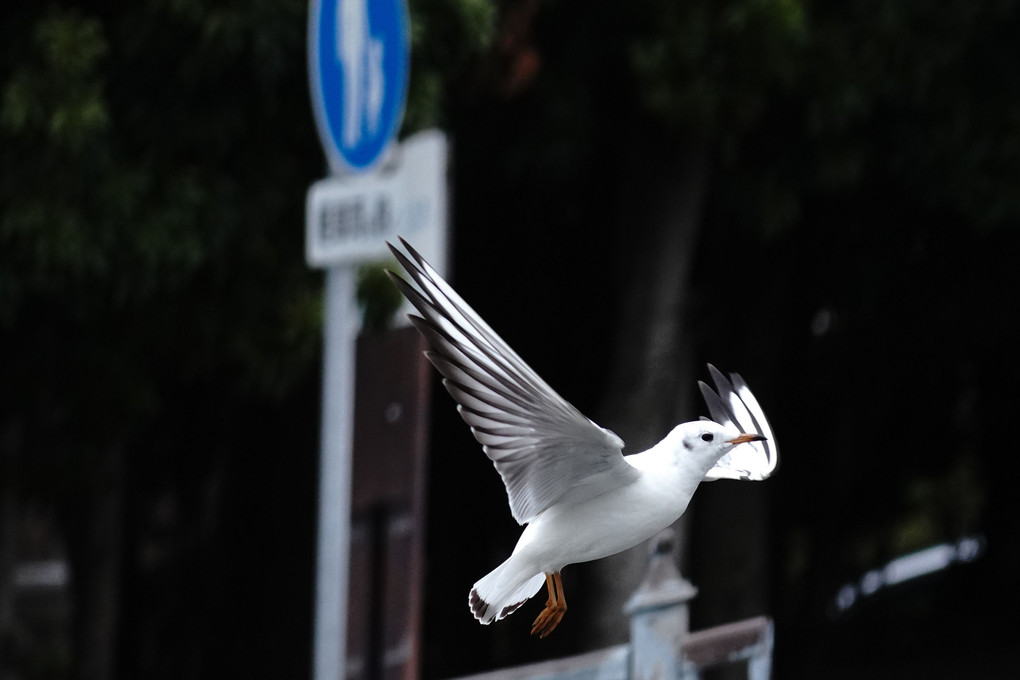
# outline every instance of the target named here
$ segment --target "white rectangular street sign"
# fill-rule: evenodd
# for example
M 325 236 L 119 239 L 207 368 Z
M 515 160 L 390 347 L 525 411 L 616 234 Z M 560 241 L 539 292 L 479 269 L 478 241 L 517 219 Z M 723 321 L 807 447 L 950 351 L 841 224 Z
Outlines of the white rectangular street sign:
M 440 243 L 445 234 L 447 214 L 447 141 L 442 133 L 430 130 L 416 134 L 397 145 L 390 164 L 371 172 L 325 179 L 313 184 L 307 196 L 306 219 L 306 257 L 310 266 L 331 267 L 390 257 L 384 241 L 395 241 L 398 235 L 407 239 L 428 259 L 441 267 L 445 259 Z

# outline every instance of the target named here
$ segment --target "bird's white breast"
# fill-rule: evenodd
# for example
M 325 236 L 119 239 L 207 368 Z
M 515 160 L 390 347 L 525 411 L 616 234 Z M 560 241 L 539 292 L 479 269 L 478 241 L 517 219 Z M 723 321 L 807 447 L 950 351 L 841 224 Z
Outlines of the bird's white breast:
M 534 564 L 538 571 L 555 572 L 568 564 L 594 560 L 614 554 L 646 540 L 674 522 L 685 510 L 702 476 L 680 464 L 671 456 L 665 457 L 653 450 L 626 458 L 640 473 L 638 479 L 630 484 L 577 504 L 555 504 L 526 527 L 514 552 L 515 558 Z

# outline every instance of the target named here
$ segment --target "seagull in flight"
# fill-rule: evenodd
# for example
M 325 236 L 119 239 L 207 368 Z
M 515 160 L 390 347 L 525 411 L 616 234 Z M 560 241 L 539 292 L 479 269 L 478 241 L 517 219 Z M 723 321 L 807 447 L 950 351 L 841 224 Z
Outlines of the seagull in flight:
M 566 565 L 594 560 L 618 553 L 646 540 L 676 521 L 685 511 L 700 481 L 722 479 L 762 480 L 773 474 L 779 458 L 769 424 L 757 401 L 739 374 L 725 375 L 708 365 L 715 389 L 698 382 L 712 418 L 679 424 L 660 442 L 644 452 L 623 456 L 623 440 L 590 420 L 559 395 L 505 343 L 408 242 L 400 238 L 407 255 L 390 243 L 389 247 L 414 284 L 388 271 L 396 286 L 420 313 L 409 318 L 433 348 L 425 353 L 443 377 L 443 384 L 458 404 L 457 409 L 503 480 L 513 518 L 525 527 L 510 557 L 472 586 L 469 596 L 470 611 L 484 625 L 509 616 L 546 585 L 549 599 L 530 630 L 543 639 L 557 627 L 567 610 L 561 574 Z

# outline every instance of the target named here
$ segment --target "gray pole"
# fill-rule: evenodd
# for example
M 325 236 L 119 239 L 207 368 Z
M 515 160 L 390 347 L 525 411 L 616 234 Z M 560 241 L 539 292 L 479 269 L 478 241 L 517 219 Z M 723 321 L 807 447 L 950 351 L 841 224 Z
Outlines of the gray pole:
M 353 447 L 356 340 L 362 323 L 356 301 L 356 270 L 362 262 L 390 257 L 384 241 L 394 241 L 402 234 L 413 240 L 418 250 L 442 273 L 446 265 L 447 203 L 447 140 L 439 130 L 418 132 L 400 144 L 400 161 L 387 170 L 332 178 L 313 184 L 308 195 L 306 213 L 307 256 L 309 264 L 326 268 L 324 348 L 315 618 L 313 648 L 313 680 L 346 680 L 348 593 L 351 522 L 351 483 Z M 361 233 L 355 216 L 372 214 L 373 210 L 390 218 L 374 225 L 383 231 L 371 234 Z M 321 227 L 335 219 L 333 231 Z
M 313 680 L 344 680 L 346 676 L 347 601 L 350 534 L 351 480 L 354 416 L 355 343 L 360 324 L 359 314 L 355 299 L 355 271 L 352 265 L 329 268 L 326 283 L 319 505 Z

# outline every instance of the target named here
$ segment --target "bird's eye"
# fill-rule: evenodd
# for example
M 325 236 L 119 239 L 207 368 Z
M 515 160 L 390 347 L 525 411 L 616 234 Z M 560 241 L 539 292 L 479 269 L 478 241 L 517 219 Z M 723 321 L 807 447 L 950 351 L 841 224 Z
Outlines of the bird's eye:
M 712 442 L 714 438 L 713 434 L 709 433 L 706 433 L 701 436 L 702 440 L 706 442 Z

